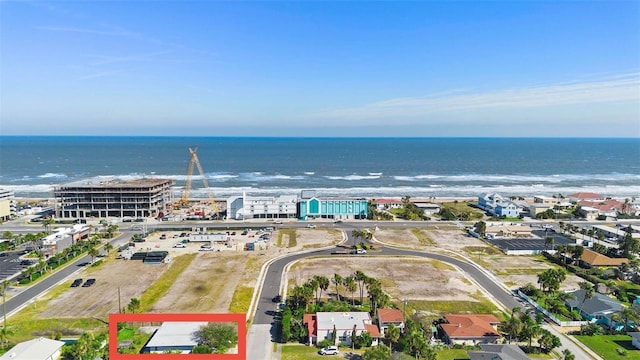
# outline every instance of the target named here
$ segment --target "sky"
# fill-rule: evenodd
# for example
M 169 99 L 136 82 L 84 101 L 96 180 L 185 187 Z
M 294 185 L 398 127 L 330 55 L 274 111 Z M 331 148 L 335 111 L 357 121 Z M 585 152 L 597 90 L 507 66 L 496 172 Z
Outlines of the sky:
M 260 136 L 529 137 L 640 137 L 640 1 L 375 1 L 151 1 L 1 1 L 0 6 L 0 135 Z

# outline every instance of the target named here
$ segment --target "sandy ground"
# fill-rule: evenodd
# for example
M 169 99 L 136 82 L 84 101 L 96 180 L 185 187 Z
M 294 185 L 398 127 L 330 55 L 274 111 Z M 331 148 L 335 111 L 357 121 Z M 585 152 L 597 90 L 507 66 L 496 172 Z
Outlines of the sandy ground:
M 167 250 L 170 258 L 189 253 L 199 253 L 193 262 L 185 269 L 171 288 L 154 306 L 151 311 L 156 312 L 227 312 L 234 292 L 237 286 L 254 286 L 260 268 L 268 259 L 284 253 L 302 250 L 311 247 L 319 247 L 338 243 L 342 238 L 341 233 L 333 230 L 301 229 L 296 232 L 296 246 L 288 248 L 288 239 L 282 242 L 282 247 L 277 247 L 278 231 L 272 232 L 270 241 L 257 243 L 255 251 L 242 251 L 245 242 L 254 242 L 258 237 L 255 230 L 243 237 L 238 230 L 237 235 L 232 237 L 231 246 L 213 245 L 214 251 L 199 251 L 201 243 L 189 243 L 186 248 L 173 248 L 181 239 L 178 232 L 164 232 L 166 239 L 160 239 L 162 233 L 158 232 L 151 234 L 144 243 L 136 243 L 136 251 Z M 71 288 L 58 297 L 50 301 L 48 305 L 38 316 L 43 318 L 58 317 L 93 317 L 104 318 L 109 313 L 118 312 L 118 287 L 120 291 L 121 306 L 126 307 L 132 297 L 139 298 L 149 285 L 159 278 L 172 263 L 164 264 L 144 264 L 140 261 L 117 259 L 113 259 L 95 268 L 88 268 L 77 275 L 83 279 L 95 278 L 96 282 L 93 286 L 86 288 L 81 287 Z
M 302 284 L 315 275 L 323 275 L 332 279 L 335 273 L 345 277 L 360 270 L 368 276 L 381 279 L 385 291 L 389 294 L 393 301 L 400 301 L 404 298 L 412 300 L 440 300 L 445 299 L 475 301 L 471 294 L 475 293 L 478 289 L 460 272 L 448 265 L 434 260 L 362 256 L 364 257 L 338 257 L 327 259 L 308 259 L 298 262 L 287 275 L 290 287 Z M 331 283 L 328 296 L 335 296 L 335 285 Z
M 375 231 L 375 238 L 380 241 L 422 250 L 438 252 L 449 255 L 456 254 L 470 258 L 496 275 L 510 288 L 516 288 L 525 285 L 530 282 L 537 285 L 537 274 L 552 267 L 538 256 L 522 256 L 506 255 L 490 245 L 459 230 L 422 230 L 425 236 L 421 241 L 409 230 L 395 230 L 385 229 Z M 561 287 L 562 290 L 578 288 L 578 283 L 583 280 L 576 275 L 568 274 Z

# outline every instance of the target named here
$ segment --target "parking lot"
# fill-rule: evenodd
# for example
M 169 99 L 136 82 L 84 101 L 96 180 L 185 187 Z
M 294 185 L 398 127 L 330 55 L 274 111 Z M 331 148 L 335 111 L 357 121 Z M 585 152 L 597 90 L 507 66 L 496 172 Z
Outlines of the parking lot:
M 546 240 L 546 236 L 551 236 L 554 240 L 554 246 L 571 244 L 572 245 L 576 244 L 575 240 L 554 232 L 547 232 L 540 230 L 536 230 L 531 233 L 536 237 L 528 238 L 503 238 L 485 239 L 485 241 L 499 248 L 504 252 L 515 251 L 526 251 L 539 252 L 548 249 L 548 245 L 545 245 Z
M 22 252 L 12 252 L 6 252 L 0 253 L 0 282 L 15 275 L 19 273 L 24 269 L 29 266 L 29 262 L 23 261 L 19 258 Z

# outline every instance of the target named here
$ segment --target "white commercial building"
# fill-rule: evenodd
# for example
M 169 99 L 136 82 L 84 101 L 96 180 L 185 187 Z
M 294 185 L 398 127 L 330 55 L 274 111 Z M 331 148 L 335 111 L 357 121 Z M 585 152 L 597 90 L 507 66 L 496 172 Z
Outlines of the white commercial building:
M 296 218 L 298 197 L 295 195 L 282 195 L 277 197 L 267 196 L 259 197 L 249 196 L 245 193 L 241 196 L 230 197 L 227 201 L 227 218 L 236 220 L 255 219 L 283 219 Z
M 8 220 L 13 217 L 16 213 L 16 207 L 14 197 L 14 192 L 9 190 L 4 189 L 0 189 L 0 221 L 4 221 Z
M 152 336 L 143 349 L 142 353 L 164 353 L 170 351 L 179 351 L 184 354 L 189 354 L 197 344 L 194 338 L 194 334 L 203 326 L 207 325 L 207 322 L 164 322 L 156 332 Z
M 32 340 L 19 343 L 0 357 L 0 360 L 56 360 L 60 358 L 62 345 L 66 344 L 61 341 L 53 340 L 46 338 L 40 337 Z

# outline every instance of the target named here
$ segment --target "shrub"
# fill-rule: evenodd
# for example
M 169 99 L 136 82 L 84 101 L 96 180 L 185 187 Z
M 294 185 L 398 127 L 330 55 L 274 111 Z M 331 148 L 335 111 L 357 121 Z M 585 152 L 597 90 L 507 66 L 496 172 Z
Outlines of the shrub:
M 317 347 L 320 348 L 322 348 L 334 345 L 333 341 L 331 340 L 325 339 L 317 343 Z

